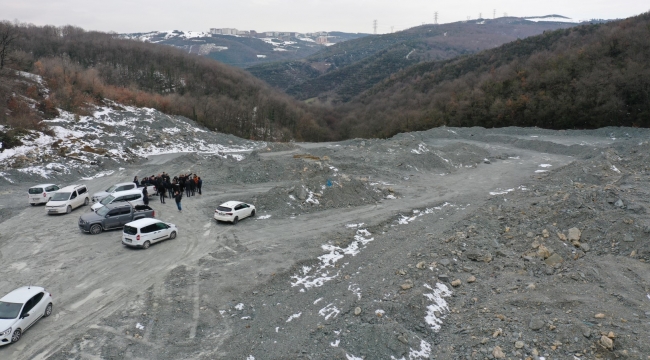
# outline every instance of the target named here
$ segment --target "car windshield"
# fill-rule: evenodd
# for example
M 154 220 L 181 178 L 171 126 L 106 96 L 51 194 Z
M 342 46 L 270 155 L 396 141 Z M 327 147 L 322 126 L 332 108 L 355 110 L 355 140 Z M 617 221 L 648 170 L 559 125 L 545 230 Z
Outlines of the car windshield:
M 112 193 L 117 187 L 117 185 L 114 185 L 105 190 L 108 193 Z
M 219 211 L 228 212 L 232 211 L 232 209 L 228 207 L 220 206 L 218 206 L 217 210 Z
M 108 196 L 100 201 L 100 202 L 102 205 L 106 205 L 112 202 L 115 198 L 114 196 L 110 195 Z
M 70 192 L 59 192 L 55 193 L 51 200 L 54 201 L 65 201 L 69 199 L 71 194 Z
M 137 233 L 137 228 L 129 226 L 124 226 L 123 231 L 125 234 L 132 235 L 136 235 Z
M 43 192 L 43 189 L 41 188 L 30 188 L 29 190 L 29 194 L 39 194 Z
M 13 319 L 17 318 L 23 304 L 21 303 L 14 303 L 4 302 L 0 301 L 0 319 Z
M 111 209 L 107 208 L 109 207 L 103 206 L 97 210 L 96 213 L 101 216 L 105 216 L 109 211 Z

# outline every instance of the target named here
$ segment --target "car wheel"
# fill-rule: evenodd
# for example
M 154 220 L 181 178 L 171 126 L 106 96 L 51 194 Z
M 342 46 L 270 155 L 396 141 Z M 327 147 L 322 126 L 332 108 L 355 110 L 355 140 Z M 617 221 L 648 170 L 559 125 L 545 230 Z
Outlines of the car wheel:
M 49 317 L 52 313 L 53 307 L 52 303 L 49 303 L 46 308 L 44 315 L 44 317 Z
M 85 198 L 84 202 L 84 206 L 87 206 L 89 203 L 89 198 Z
M 143 249 L 148 249 L 150 247 L 150 243 L 149 241 L 145 241 L 143 245 Z
M 29 203 L 29 205 L 34 206 L 35 206 L 37 205 L 33 203 Z
M 233 225 L 238 223 L 239 220 L 238 217 L 236 217 L 234 218 L 232 224 L 233 222 Z
M 72 208 L 69 204 L 66 210 L 66 213 L 69 214 L 71 213 L 72 209 Z
M 177 235 L 176 231 L 172 231 L 169 237 L 169 239 L 175 239 Z
M 250 217 L 254 217 L 256 213 L 256 211 L 254 210 L 252 210 Z
M 90 227 L 90 233 L 94 235 L 98 234 L 102 232 L 102 228 L 101 225 L 97 224 L 95 224 Z
M 16 329 L 13 334 L 11 339 L 13 344 L 19 341 L 22 335 L 22 333 L 21 329 Z

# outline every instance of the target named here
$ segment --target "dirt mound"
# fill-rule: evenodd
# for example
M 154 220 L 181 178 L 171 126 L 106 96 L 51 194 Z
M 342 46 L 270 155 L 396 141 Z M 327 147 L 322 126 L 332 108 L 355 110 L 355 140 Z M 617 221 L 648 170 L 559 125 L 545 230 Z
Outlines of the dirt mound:
M 385 199 L 391 199 L 398 196 L 391 188 L 369 183 L 366 179 L 357 179 L 344 175 L 333 177 L 315 177 L 301 181 L 297 181 L 287 185 L 274 188 L 268 192 L 256 198 L 259 216 L 271 215 L 275 217 L 288 217 L 330 209 L 348 207 L 353 207 L 376 203 Z

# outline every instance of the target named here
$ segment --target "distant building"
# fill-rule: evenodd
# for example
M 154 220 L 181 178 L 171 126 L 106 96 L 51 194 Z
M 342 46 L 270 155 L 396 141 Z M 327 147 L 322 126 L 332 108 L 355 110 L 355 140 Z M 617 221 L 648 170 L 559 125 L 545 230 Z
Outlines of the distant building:
M 211 28 L 210 30 L 210 34 L 215 35 L 238 35 L 238 30 L 233 28 Z
M 318 36 L 316 39 L 316 43 L 323 45 L 329 43 L 328 36 Z

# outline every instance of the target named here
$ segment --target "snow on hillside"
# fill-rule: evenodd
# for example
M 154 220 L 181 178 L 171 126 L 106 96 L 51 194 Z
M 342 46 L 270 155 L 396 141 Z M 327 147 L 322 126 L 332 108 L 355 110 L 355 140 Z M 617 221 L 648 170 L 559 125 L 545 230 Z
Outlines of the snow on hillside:
M 133 107 L 107 102 L 106 106 L 98 106 L 91 116 L 79 116 L 60 110 L 61 115 L 54 119 L 45 121 L 53 131 L 53 136 L 35 131 L 30 131 L 20 139 L 22 145 L 7 149 L 0 148 L 0 178 L 10 182 L 20 179 L 26 175 L 47 178 L 69 175 L 91 176 L 100 172 L 104 166 L 136 161 L 152 155 L 186 152 L 195 152 L 205 154 L 212 154 L 235 161 L 245 159 L 243 153 L 264 147 L 267 143 L 244 140 L 233 136 L 210 131 L 184 117 L 167 115 L 154 109 Z
M 577 23 L 577 21 L 567 17 L 559 15 L 548 15 L 546 16 L 541 16 L 523 17 L 522 19 L 534 22 L 558 22 L 573 23 Z
M 168 30 L 170 31 L 156 31 L 145 33 L 124 34 L 119 36 L 128 39 L 139 40 L 145 42 L 150 42 L 155 43 L 160 42 L 174 38 L 187 39 L 192 39 L 196 38 L 209 37 L 210 35 L 208 32 L 192 31 Z

